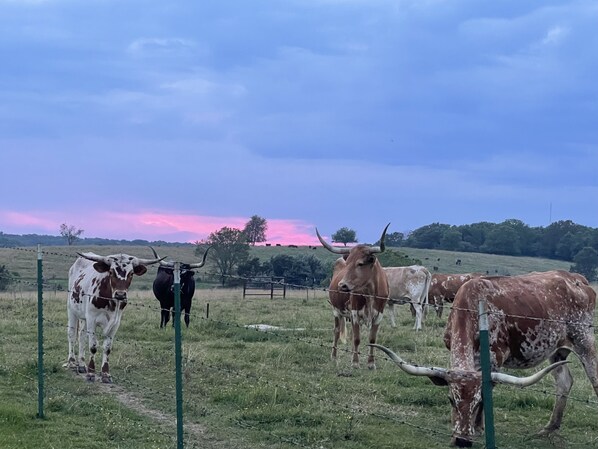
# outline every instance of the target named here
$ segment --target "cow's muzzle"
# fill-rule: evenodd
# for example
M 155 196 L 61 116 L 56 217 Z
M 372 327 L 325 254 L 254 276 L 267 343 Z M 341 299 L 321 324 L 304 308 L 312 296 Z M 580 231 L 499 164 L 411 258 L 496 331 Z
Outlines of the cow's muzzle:
M 346 283 L 342 282 L 341 281 L 338 285 L 339 290 L 342 292 L 347 292 L 347 293 L 351 291 L 351 290 L 350 286 Z
M 118 291 L 114 293 L 114 299 L 118 301 L 126 301 L 127 299 L 127 293 L 122 291 Z

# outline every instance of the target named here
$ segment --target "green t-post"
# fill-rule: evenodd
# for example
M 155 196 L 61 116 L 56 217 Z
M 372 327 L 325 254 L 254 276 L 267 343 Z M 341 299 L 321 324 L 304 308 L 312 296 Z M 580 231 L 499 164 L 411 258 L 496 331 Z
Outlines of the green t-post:
M 480 352 L 480 358 L 482 373 L 482 394 L 484 413 L 484 421 L 486 445 L 486 449 L 496 449 L 495 440 L 492 391 L 491 369 L 489 345 L 488 326 L 488 313 L 486 300 L 482 299 L 479 303 L 479 330 Z
M 42 254 L 41 245 L 38 244 L 37 261 L 37 275 L 38 297 L 38 375 L 38 412 L 37 417 L 43 420 L 44 416 L 43 402 L 44 398 L 44 385 L 43 348 L 43 286 L 42 263 Z
M 176 402 L 177 424 L 177 449 L 183 449 L 184 445 L 183 442 L 184 438 L 183 427 L 183 413 L 182 406 L 183 402 L 182 391 L 182 350 L 181 323 L 180 277 L 180 263 L 175 261 L 174 268 L 174 285 L 175 307 L 175 317 L 174 321 L 175 331 L 175 354 L 176 376 Z

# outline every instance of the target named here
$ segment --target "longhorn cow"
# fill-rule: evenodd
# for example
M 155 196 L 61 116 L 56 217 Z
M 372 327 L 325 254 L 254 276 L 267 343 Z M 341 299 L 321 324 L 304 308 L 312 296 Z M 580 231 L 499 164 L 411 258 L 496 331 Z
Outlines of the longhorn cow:
M 442 316 L 444 302 L 453 302 L 457 292 L 463 284 L 474 277 L 479 277 L 483 275 L 477 273 L 447 274 L 433 273 L 430 286 L 428 293 L 428 303 L 434 306 L 436 313 L 439 318 Z
M 161 258 L 143 259 L 125 254 L 103 256 L 90 252 L 80 254 L 69 270 L 69 290 L 67 303 L 69 352 L 65 366 L 87 374 L 87 380 L 95 381 L 95 356 L 97 351 L 98 341 L 95 327 L 100 326 L 104 335 L 101 371 L 101 381 L 109 384 L 112 380 L 109 370 L 109 357 L 115 335 L 120 325 L 123 312 L 127 304 L 127 293 L 134 275 L 140 276 L 146 273 L 147 266 L 160 262 Z M 87 335 L 91 355 L 87 366 L 85 362 L 84 339 Z M 79 341 L 79 351 L 77 359 L 74 348 L 77 337 Z
M 175 312 L 174 283 L 174 262 L 170 261 L 161 261 L 153 285 L 153 292 L 161 307 L 161 317 L 160 328 L 166 327 L 172 312 L 173 324 L 174 327 Z M 205 264 L 207 255 L 210 248 L 208 247 L 204 254 L 201 262 L 195 263 L 180 263 L 180 293 L 181 311 L 184 311 L 184 320 L 187 328 L 189 326 L 191 305 L 195 289 L 194 269 L 202 268 Z M 150 247 L 157 258 L 158 256 L 155 250 Z
M 566 359 L 571 351 L 579 357 L 596 394 L 598 395 L 598 363 L 596 355 L 593 322 L 596 294 L 583 276 L 565 271 L 551 271 L 510 277 L 488 277 L 469 280 L 458 291 L 449 316 L 444 338 L 446 346 L 450 351 L 450 369 L 424 367 L 410 364 L 389 349 L 378 345 L 373 345 L 382 350 L 404 371 L 412 375 L 429 377 L 435 385 L 448 385 L 452 408 L 453 444 L 460 447 L 471 447 L 475 433 L 483 428 L 481 384 L 479 361 L 479 343 L 478 304 L 481 299 L 487 299 L 488 310 L 490 353 L 493 383 L 511 384 L 524 387 L 534 384 L 551 371 L 556 383 L 556 401 L 550 420 L 540 432 L 543 436 L 559 429 L 573 380 Z M 533 368 L 548 359 L 551 364 L 535 374 L 522 378 L 497 372 L 502 367 L 517 369 Z
M 378 330 L 388 298 L 389 290 L 387 277 L 375 255 L 385 250 L 384 242 L 388 224 L 380 237 L 380 246 L 371 246 L 360 244 L 350 248 L 340 248 L 334 247 L 325 241 L 316 229 L 317 237 L 325 248 L 334 253 L 344 256 L 337 259 L 329 288 L 329 300 L 333 309 L 334 321 L 334 336 L 331 357 L 336 360 L 337 354 L 337 345 L 340 337 L 342 342 L 346 342 L 346 320 L 350 318 L 352 323 L 353 339 L 353 348 L 352 361 L 353 367 L 357 368 L 359 363 L 360 324 L 365 324 L 370 328 L 369 343 L 375 343 Z M 368 368 L 375 369 L 374 350 L 370 348 L 368 359 Z
M 411 308 L 415 314 L 415 319 L 414 330 L 420 330 L 421 329 L 424 312 L 427 305 L 428 291 L 431 279 L 431 275 L 427 268 L 417 265 L 403 267 L 383 267 L 386 273 L 388 278 L 390 292 L 388 305 L 390 321 L 392 327 L 396 327 L 394 304 L 406 301 L 410 302 Z

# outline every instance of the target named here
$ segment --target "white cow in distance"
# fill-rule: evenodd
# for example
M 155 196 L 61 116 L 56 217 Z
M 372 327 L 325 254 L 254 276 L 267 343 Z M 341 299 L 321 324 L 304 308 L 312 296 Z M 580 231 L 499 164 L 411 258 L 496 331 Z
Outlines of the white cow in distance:
M 392 327 L 396 327 L 395 313 L 394 306 L 396 303 L 409 302 L 412 306 L 415 312 L 415 319 L 414 330 L 421 330 L 424 309 L 427 305 L 428 297 L 428 292 L 432 276 L 426 267 L 418 265 L 403 267 L 383 267 L 388 279 L 389 287 L 389 298 L 388 305 L 389 315 Z

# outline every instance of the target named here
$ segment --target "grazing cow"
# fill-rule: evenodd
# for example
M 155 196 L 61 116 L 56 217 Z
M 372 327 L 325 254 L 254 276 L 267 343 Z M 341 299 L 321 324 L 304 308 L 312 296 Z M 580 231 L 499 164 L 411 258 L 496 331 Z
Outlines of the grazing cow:
M 550 420 L 539 434 L 545 435 L 559 429 L 567 400 L 573 381 L 566 359 L 570 352 L 574 351 L 579 358 L 596 394 L 598 395 L 598 362 L 596 356 L 593 322 L 596 294 L 583 276 L 565 271 L 551 271 L 518 276 L 477 278 L 468 281 L 459 289 L 449 316 L 444 339 L 450 353 L 451 369 L 429 368 L 408 364 L 386 347 L 376 346 L 388 354 L 399 367 L 409 374 L 428 377 L 437 385 L 448 385 L 452 409 L 453 436 L 452 443 L 460 447 L 471 447 L 474 434 L 483 428 L 479 342 L 478 306 L 481 299 L 487 299 L 488 312 L 490 351 L 493 384 L 502 383 L 524 386 L 532 385 L 551 370 L 556 384 L 556 401 Z M 502 367 L 520 369 L 535 367 L 547 359 L 552 364 L 535 374 L 523 378 L 495 372 Z
M 175 313 L 174 282 L 174 262 L 169 262 L 161 261 L 153 285 L 153 292 L 161 307 L 161 317 L 160 328 L 166 327 L 172 313 L 174 327 Z M 202 262 L 189 264 L 185 263 L 180 263 L 180 298 L 181 310 L 184 311 L 184 320 L 187 328 L 189 326 L 191 305 L 195 289 L 194 269 L 200 268 L 204 266 L 209 248 L 204 253 Z M 158 256 L 155 250 L 150 247 L 157 259 Z
M 444 302 L 450 302 L 452 303 L 459 288 L 467 281 L 473 278 L 482 276 L 481 274 L 475 273 L 453 274 L 444 274 L 432 274 L 432 276 L 430 287 L 428 293 L 428 303 L 434 307 L 439 318 L 442 316 Z
M 104 338 L 101 371 L 101 380 L 105 383 L 111 383 L 108 359 L 111 352 L 112 342 L 120 324 L 123 312 L 127 304 L 127 293 L 134 275 L 142 276 L 147 270 L 147 265 L 158 263 L 161 259 L 142 259 L 125 254 L 102 256 L 90 252 L 86 253 L 77 253 L 79 256 L 69 270 L 69 289 L 67 306 L 68 316 L 68 331 L 69 353 L 65 366 L 75 369 L 81 373 L 87 372 L 87 380 L 95 381 L 95 355 L 97 351 L 98 341 L 96 335 L 96 327 L 100 325 Z M 85 363 L 84 339 L 87 335 L 91 355 L 87 367 Z M 77 360 L 74 350 L 77 334 L 79 342 L 79 352 Z
M 388 279 L 390 291 L 388 305 L 390 321 L 392 327 L 396 327 L 394 304 L 399 303 L 409 302 L 415 313 L 415 319 L 414 330 L 420 330 L 421 328 L 424 310 L 427 304 L 428 292 L 431 280 L 431 274 L 425 267 L 417 265 L 403 267 L 383 267 Z
M 365 324 L 370 328 L 369 343 L 375 343 L 379 326 L 383 316 L 384 308 L 388 299 L 389 290 L 386 275 L 375 255 L 385 250 L 384 242 L 388 224 L 381 235 L 379 247 L 360 244 L 350 248 L 344 247 L 340 248 L 334 247 L 324 241 L 316 229 L 317 237 L 325 248 L 334 253 L 344 255 L 336 261 L 329 289 L 329 300 L 333 309 L 334 321 L 334 337 L 331 357 L 336 360 L 338 340 L 345 341 L 346 329 L 346 319 L 350 318 L 352 323 L 353 343 L 352 366 L 358 368 L 359 364 L 360 324 Z M 373 351 L 370 347 L 368 358 L 368 368 L 376 369 Z

